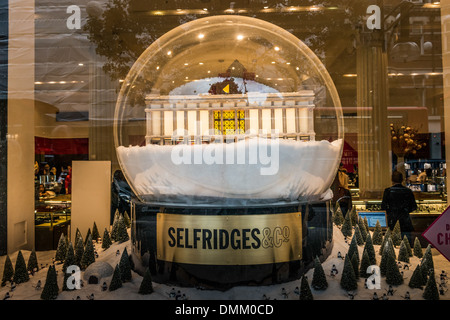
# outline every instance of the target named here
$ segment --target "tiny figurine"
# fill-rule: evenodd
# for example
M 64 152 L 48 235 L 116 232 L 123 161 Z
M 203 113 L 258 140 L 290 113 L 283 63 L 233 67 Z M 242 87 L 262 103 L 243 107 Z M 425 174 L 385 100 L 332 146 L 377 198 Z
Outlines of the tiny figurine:
M 176 296 L 176 292 L 174 288 L 173 287 L 169 294 L 169 296 L 170 298 L 174 298 Z
M 444 295 L 445 293 L 448 289 L 444 289 L 444 285 L 443 287 L 440 283 L 439 285 L 439 291 L 440 295 Z
M 342 259 L 343 259 L 343 258 L 340 251 L 338 251 L 337 258 Z
M 379 298 L 376 292 L 374 292 L 372 299 L 373 300 L 379 300 Z
M 388 296 L 387 296 L 385 292 L 382 297 L 382 300 L 389 300 Z
M 281 294 L 285 300 L 286 299 L 288 298 L 288 295 L 284 287 L 283 286 L 281 293 Z
M 265 295 L 267 294 L 263 294 L 263 295 L 262 299 L 265 300 L 270 300 L 270 298 Z
M 409 291 L 406 291 L 404 298 L 406 300 L 410 300 L 410 295 Z
M 180 300 L 181 296 L 182 296 L 180 290 L 178 290 L 175 296 L 175 300 Z
M 8 293 L 10 292 L 6 292 L 5 297 L 4 296 L 3 300 L 7 300 L 11 298 L 10 294 Z
M 13 280 L 11 283 L 11 292 L 15 290 L 16 286 L 15 282 Z
M 103 282 L 102 287 L 102 291 L 106 291 L 107 290 L 107 286 L 106 282 Z
M 354 297 L 357 295 L 353 292 L 347 292 L 347 294 L 350 300 L 354 300 Z
M 93 293 L 89 296 L 87 296 L 88 300 L 94 300 L 94 293 Z
M 117 250 L 116 252 L 116 256 L 120 255 L 120 250 Z
M 38 281 L 35 287 L 36 290 L 40 290 L 41 288 L 41 280 L 38 280 Z
M 334 263 L 332 266 L 331 272 L 331 276 L 334 276 L 338 274 L 338 271 Z
M 393 296 L 393 295 L 395 291 L 395 289 L 394 291 L 392 285 L 389 285 L 389 287 L 387 291 L 387 295 L 392 296 Z
M 408 264 L 404 264 L 403 269 L 405 270 L 409 270 L 409 265 Z
M 294 289 L 294 293 L 298 295 L 300 294 L 300 291 L 298 286 Z

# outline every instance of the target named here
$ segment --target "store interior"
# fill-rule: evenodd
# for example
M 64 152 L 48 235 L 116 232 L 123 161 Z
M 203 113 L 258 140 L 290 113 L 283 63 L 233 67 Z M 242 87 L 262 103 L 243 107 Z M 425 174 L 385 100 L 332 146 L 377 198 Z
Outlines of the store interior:
M 252 2 L 188 1 L 120 1 L 114 11 L 110 5 L 112 1 L 93 1 L 80 3 L 82 28 L 77 29 L 66 28 L 67 12 L 60 7 L 68 7 L 74 1 L 39 1 L 35 2 L 34 41 L 35 64 L 34 85 L 35 245 L 37 250 L 55 249 L 60 234 L 70 232 L 71 209 L 70 172 L 73 160 L 103 160 L 111 162 L 111 177 L 119 168 L 113 138 L 114 111 L 118 94 L 131 65 L 151 42 L 178 25 L 194 19 L 213 15 L 234 14 L 250 16 L 268 21 L 290 32 L 306 43 L 322 61 L 334 82 L 342 104 L 345 142 L 341 161 L 348 172 L 353 203 L 358 211 L 380 211 L 381 191 L 390 185 L 390 174 L 394 169 L 405 170 L 405 183 L 414 193 L 419 208 L 411 216 L 419 235 L 447 208 L 447 188 L 444 121 L 444 108 L 441 19 L 440 4 L 425 1 L 403 4 L 399 1 L 384 1 L 383 12 L 386 17 L 381 54 L 386 58 L 385 80 L 388 93 L 383 106 L 385 110 L 382 133 L 390 142 L 379 141 L 368 151 L 383 155 L 368 161 L 361 154 L 366 152 L 364 144 L 377 138 L 362 135 L 358 128 L 368 125 L 360 114 L 359 95 L 360 62 L 358 31 L 361 26 L 359 19 L 366 7 L 356 1 L 350 10 L 340 1 L 322 1 L 322 6 L 309 5 L 307 1 L 298 1 L 294 4 L 283 4 L 273 1 Z M 415 135 L 413 142 L 421 148 L 396 148 L 390 124 L 397 130 L 403 126 L 413 128 Z M 178 85 L 195 80 L 196 74 L 193 68 L 189 79 L 176 79 Z M 141 144 L 144 138 L 143 133 L 136 133 L 132 144 Z M 200 65 L 217 69 L 222 62 L 210 60 L 211 66 Z M 279 78 L 279 86 L 288 79 Z M 221 69 L 225 72 L 229 66 L 223 65 Z M 380 181 L 370 180 L 379 175 Z

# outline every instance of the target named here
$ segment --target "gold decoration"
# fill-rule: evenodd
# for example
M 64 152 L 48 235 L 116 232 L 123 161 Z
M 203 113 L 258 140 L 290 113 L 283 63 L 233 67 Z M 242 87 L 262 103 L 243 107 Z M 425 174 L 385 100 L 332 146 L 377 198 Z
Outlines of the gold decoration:
M 392 147 L 392 151 L 399 157 L 405 157 L 408 153 L 416 154 L 418 149 L 419 150 L 426 146 L 426 142 L 421 142 L 416 138 L 417 136 L 418 130 L 406 125 L 399 126 L 391 123 L 390 126 Z

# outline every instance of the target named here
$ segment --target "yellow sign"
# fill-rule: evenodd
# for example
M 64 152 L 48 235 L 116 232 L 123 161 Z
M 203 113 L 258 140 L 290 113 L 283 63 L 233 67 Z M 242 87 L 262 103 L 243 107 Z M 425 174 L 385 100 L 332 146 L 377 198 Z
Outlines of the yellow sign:
M 302 259 L 302 222 L 301 213 L 296 213 L 253 215 L 228 215 L 224 216 L 167 214 L 159 213 L 157 217 L 157 258 L 161 260 L 180 263 L 208 265 L 250 265 L 276 263 Z
M 227 86 L 223 88 L 223 91 L 227 93 L 229 93 L 229 85 L 227 85 Z

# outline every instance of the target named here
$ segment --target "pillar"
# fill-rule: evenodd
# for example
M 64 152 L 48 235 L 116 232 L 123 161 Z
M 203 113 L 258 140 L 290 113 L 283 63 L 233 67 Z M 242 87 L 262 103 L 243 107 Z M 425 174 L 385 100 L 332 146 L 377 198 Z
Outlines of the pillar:
M 357 116 L 358 144 L 358 165 L 360 197 L 367 199 L 380 199 L 385 188 L 390 186 L 391 166 L 389 154 L 390 144 L 389 125 L 387 119 L 388 91 L 387 68 L 387 56 L 384 46 L 384 37 L 382 30 L 360 31 L 357 48 Z

